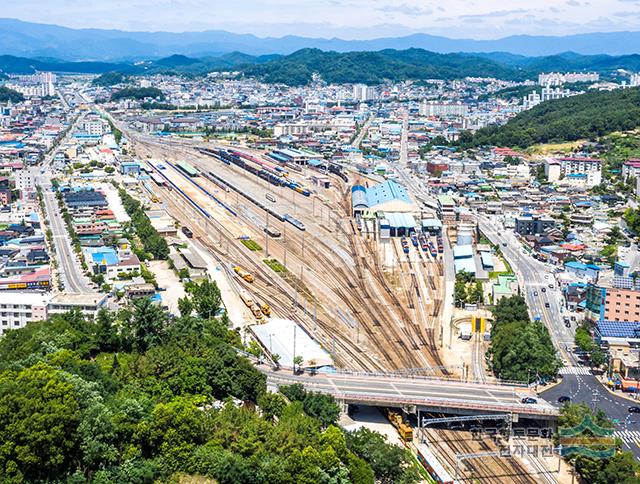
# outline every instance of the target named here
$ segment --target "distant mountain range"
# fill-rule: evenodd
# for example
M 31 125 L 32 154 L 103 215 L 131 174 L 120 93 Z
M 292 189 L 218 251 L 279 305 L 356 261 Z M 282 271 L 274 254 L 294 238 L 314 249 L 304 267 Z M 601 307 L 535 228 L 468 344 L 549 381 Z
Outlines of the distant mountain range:
M 221 55 L 196 58 L 182 55 L 174 55 L 154 60 L 131 62 L 75 62 L 41 58 L 35 59 L 0 54 L 0 72 L 25 74 L 41 71 L 100 74 L 110 72 L 116 72 L 127 75 L 138 75 L 162 73 L 192 75 L 200 75 L 216 71 L 234 70 L 259 78 L 267 82 L 300 85 L 310 82 L 314 73 L 318 73 L 327 82 L 344 83 L 361 82 L 369 84 L 378 84 L 385 80 L 396 81 L 438 79 L 453 79 L 467 77 L 493 77 L 509 80 L 535 79 L 540 72 L 557 71 L 596 71 L 608 76 L 620 69 L 635 72 L 640 72 L 640 55 L 614 56 L 602 55 L 588 56 L 570 53 L 541 57 L 528 57 L 505 53 L 456 53 L 442 54 L 415 48 L 403 50 L 386 49 L 381 51 L 327 52 L 317 49 L 302 49 L 286 56 L 274 54 L 257 56 L 236 52 Z M 118 82 L 119 77 L 109 76 L 109 82 Z
M 53 25 L 31 23 L 13 19 L 0 19 L 0 54 L 34 58 L 56 58 L 68 61 L 116 61 L 160 58 L 176 54 L 194 57 L 219 56 L 226 53 L 239 52 L 257 56 L 268 54 L 290 54 L 301 49 L 310 48 L 340 52 L 363 51 L 378 51 L 388 49 L 405 50 L 411 48 L 419 48 L 438 53 L 467 52 L 504 52 L 527 56 L 547 56 L 569 51 L 581 54 L 592 54 L 627 55 L 636 53 L 640 44 L 640 32 L 590 33 L 560 37 L 520 35 L 494 40 L 455 39 L 419 33 L 399 38 L 383 38 L 368 40 L 353 40 L 313 38 L 286 36 L 279 38 L 262 38 L 249 34 L 238 34 L 220 30 L 178 33 L 160 32 L 128 32 L 117 30 L 91 29 L 74 29 Z

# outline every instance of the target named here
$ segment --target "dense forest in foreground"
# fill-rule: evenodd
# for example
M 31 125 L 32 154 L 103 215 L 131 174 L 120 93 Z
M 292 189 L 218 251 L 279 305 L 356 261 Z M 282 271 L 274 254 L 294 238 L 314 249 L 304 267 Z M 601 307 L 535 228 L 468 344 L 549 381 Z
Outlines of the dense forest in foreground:
M 228 328 L 224 320 L 204 317 L 215 313 L 221 302 L 216 285 L 207 281 L 189 287 L 189 295 L 180 301 L 181 318 L 171 318 L 146 298 L 115 314 L 102 310 L 94 321 L 74 312 L 29 324 L 26 328 L 9 331 L 0 342 L 0 482 L 45 482 L 146 483 L 177 480 L 182 476 L 204 476 L 222 483 L 329 483 L 418 482 L 418 466 L 405 449 L 387 444 L 381 435 L 365 430 L 346 432 L 335 425 L 340 411 L 332 397 L 306 392 L 299 384 L 280 388 L 280 393 L 267 392 L 264 376 L 237 350 L 243 347 L 239 333 Z

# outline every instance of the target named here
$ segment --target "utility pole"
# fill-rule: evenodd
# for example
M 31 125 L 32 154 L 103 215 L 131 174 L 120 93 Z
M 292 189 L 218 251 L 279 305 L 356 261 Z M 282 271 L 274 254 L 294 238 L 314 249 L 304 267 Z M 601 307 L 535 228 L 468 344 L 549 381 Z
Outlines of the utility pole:
M 294 323 L 294 328 L 293 347 L 293 373 L 295 376 L 295 371 L 296 349 L 296 335 L 297 325 L 298 324 Z

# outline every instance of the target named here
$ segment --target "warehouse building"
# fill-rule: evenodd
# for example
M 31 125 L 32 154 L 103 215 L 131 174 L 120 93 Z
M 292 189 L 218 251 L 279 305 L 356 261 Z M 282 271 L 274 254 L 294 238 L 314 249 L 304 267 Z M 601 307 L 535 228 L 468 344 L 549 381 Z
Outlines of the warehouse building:
M 352 189 L 352 209 L 354 216 L 367 210 L 374 212 L 403 213 L 410 213 L 416 211 L 416 207 L 410 198 L 406 189 L 397 183 L 392 181 L 388 181 L 366 188 L 361 185 L 355 185 Z

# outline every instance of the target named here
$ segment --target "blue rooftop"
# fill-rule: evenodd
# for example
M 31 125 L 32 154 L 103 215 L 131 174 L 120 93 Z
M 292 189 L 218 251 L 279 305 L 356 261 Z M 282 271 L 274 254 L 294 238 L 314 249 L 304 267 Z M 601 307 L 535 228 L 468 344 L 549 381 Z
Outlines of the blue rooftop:
M 640 322 L 606 321 L 597 322 L 597 327 L 598 331 L 602 337 L 629 338 L 640 338 Z
M 111 266 L 117 264 L 119 261 L 119 259 L 115 251 L 116 250 L 110 250 L 108 249 L 97 252 L 91 253 L 92 260 L 94 264 L 105 265 Z
M 370 207 L 388 202 L 388 201 L 399 200 L 410 204 L 411 201 L 405 188 L 397 183 L 392 181 L 386 181 L 386 182 L 375 185 L 366 189 L 368 205 Z

